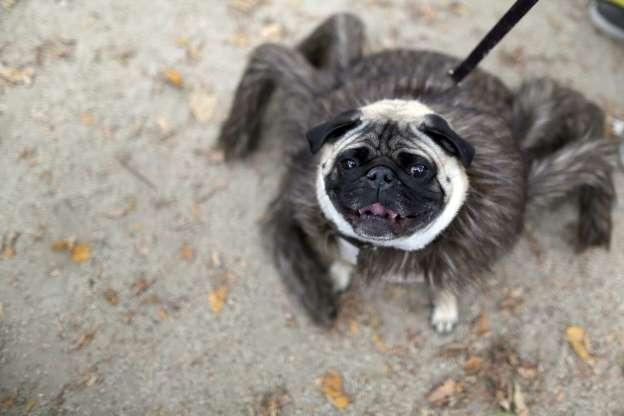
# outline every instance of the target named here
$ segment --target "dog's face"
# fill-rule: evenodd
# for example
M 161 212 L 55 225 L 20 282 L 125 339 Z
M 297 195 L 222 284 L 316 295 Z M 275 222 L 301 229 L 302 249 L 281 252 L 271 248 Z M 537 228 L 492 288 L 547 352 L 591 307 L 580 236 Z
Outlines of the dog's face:
M 443 118 L 416 101 L 383 100 L 359 109 L 344 113 L 310 130 L 307 135 L 313 152 L 322 150 L 317 179 L 317 197 L 325 216 L 334 223 L 342 234 L 380 246 L 389 246 L 405 250 L 417 250 L 429 243 L 452 221 L 463 203 L 468 187 L 468 180 L 465 171 L 475 154 L 472 146 L 458 136 Z

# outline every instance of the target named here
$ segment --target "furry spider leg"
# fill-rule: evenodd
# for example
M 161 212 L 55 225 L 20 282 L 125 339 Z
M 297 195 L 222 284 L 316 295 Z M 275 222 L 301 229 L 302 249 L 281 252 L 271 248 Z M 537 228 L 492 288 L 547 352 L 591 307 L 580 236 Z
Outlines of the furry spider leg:
M 514 134 L 530 161 L 528 198 L 530 206 L 546 206 L 571 194 L 577 194 L 579 215 L 576 239 L 577 249 L 583 250 L 593 246 L 609 247 L 612 228 L 611 212 L 615 201 L 615 193 L 612 176 L 613 162 L 617 144 L 602 137 L 605 116 L 601 109 L 577 92 L 561 86 L 551 79 L 537 79 L 524 82 L 515 96 L 513 107 L 513 120 Z
M 223 149 L 227 159 L 242 158 L 250 154 L 257 147 L 261 134 L 262 120 L 271 97 L 276 88 L 284 86 L 289 105 L 298 108 L 309 107 L 317 94 L 332 89 L 338 81 L 340 72 L 361 58 L 364 40 L 363 23 L 356 17 L 349 14 L 339 14 L 328 19 L 316 29 L 294 50 L 275 44 L 264 44 L 259 46 L 252 52 L 247 66 L 237 87 L 229 115 L 222 127 L 217 144 Z M 289 122 L 294 124 L 295 131 L 307 128 L 307 120 L 290 118 Z

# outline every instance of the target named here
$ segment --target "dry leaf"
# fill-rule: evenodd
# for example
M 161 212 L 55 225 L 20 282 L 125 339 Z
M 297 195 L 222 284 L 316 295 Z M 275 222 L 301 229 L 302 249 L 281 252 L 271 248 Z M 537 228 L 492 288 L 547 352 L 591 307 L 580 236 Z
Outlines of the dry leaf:
M 118 305 L 119 301 L 119 297 L 118 292 L 113 289 L 108 288 L 110 289 L 105 290 L 104 295 L 105 300 L 111 305 L 114 306 Z
M 349 322 L 349 333 L 352 335 L 356 335 L 359 331 L 359 326 L 357 322 L 355 320 L 351 319 Z
M 71 241 L 65 240 L 56 240 L 51 243 L 50 248 L 52 251 L 56 252 L 69 251 L 73 245 Z
M 589 354 L 588 349 L 588 340 L 585 333 L 584 329 L 578 326 L 570 326 L 566 328 L 565 335 L 566 339 L 569 343 L 574 352 L 586 363 L 593 364 L 594 358 Z
M 181 75 L 177 70 L 170 68 L 163 70 L 162 74 L 165 80 L 171 85 L 177 88 L 181 88 L 183 85 L 183 80 Z
M 194 118 L 201 123 L 206 123 L 212 120 L 216 106 L 216 98 L 214 94 L 204 91 L 193 91 L 189 98 L 189 105 Z
M 19 84 L 28 85 L 32 83 L 32 79 L 34 74 L 34 67 L 26 67 L 21 69 L 17 68 L 2 66 L 0 63 L 0 78 L 1 78 L 13 84 Z
M 17 1 L 18 0 L 2 0 L 1 3 L 5 10 L 7 10 L 7 11 L 13 7 Z
M 0 401 L 0 405 L 6 409 L 10 409 L 14 406 L 17 399 L 17 393 L 13 393 L 6 396 Z
M 89 331 L 80 336 L 80 338 L 75 342 L 73 347 L 71 347 L 70 351 L 79 351 L 83 349 L 90 344 L 93 340 L 96 334 L 96 329 Z
M 245 32 L 241 30 L 238 30 L 228 36 L 227 41 L 230 44 L 234 46 L 242 49 L 247 48 L 250 44 L 249 35 Z
M 476 335 L 480 337 L 488 333 L 489 331 L 489 321 L 486 314 L 482 312 L 479 316 L 475 322 L 473 326 L 473 331 Z
M 513 404 L 514 411 L 516 416 L 529 416 L 529 411 L 526 405 L 524 397 L 521 391 L 519 383 L 514 383 Z
M 33 399 L 29 399 L 24 407 L 24 412 L 25 410 L 26 414 L 30 414 L 30 413 L 38 403 L 37 400 Z
M 529 380 L 534 379 L 537 375 L 537 366 L 532 364 L 524 363 L 519 367 L 517 369 L 518 374 L 523 378 Z
M 160 305 L 157 309 L 157 313 L 159 320 L 163 321 L 167 319 L 168 318 L 168 314 L 165 308 L 161 306 Z
M 87 243 L 78 243 L 73 246 L 70 251 L 71 256 L 71 260 L 76 263 L 81 263 L 89 260 L 91 256 L 91 246 Z
M 3 321 L 5 317 L 4 311 L 4 307 L 2 303 L 0 303 L 0 321 Z
M 426 397 L 427 401 L 437 406 L 440 406 L 448 403 L 451 397 L 456 393 L 457 389 L 457 383 L 452 379 L 450 378 L 430 391 Z
M 281 416 L 283 406 L 290 401 L 290 396 L 287 390 L 283 387 L 279 387 L 273 391 L 269 391 L 264 394 L 258 404 L 255 414 L 257 416 Z
M 373 334 L 371 338 L 371 340 L 373 343 L 378 352 L 384 353 L 388 351 L 388 347 L 387 346 L 383 341 L 378 334 Z
M 219 268 L 222 266 L 222 263 L 220 254 L 216 251 L 212 251 L 211 256 L 211 260 L 214 267 Z
M 233 9 L 239 12 L 246 14 L 250 13 L 256 8 L 260 5 L 263 0 L 228 0 L 228 6 Z
M 342 379 L 339 373 L 335 369 L 330 369 L 324 374 L 320 380 L 320 384 L 321 390 L 331 404 L 335 407 L 340 410 L 346 409 L 350 402 L 350 398 L 344 393 Z
M 134 292 L 134 296 L 138 296 L 144 293 L 153 283 L 154 282 L 150 283 L 143 277 L 139 277 L 132 285 L 132 289 Z
M 93 125 L 95 121 L 93 116 L 91 113 L 87 112 L 84 112 L 80 114 L 80 121 L 83 125 L 87 126 L 91 126 Z
M 184 260 L 189 263 L 192 262 L 194 256 L 193 249 L 187 242 L 184 242 L 181 247 L 179 252 L 180 258 Z
M 211 309 L 213 313 L 218 314 L 221 310 L 226 299 L 229 291 L 227 286 L 221 286 L 209 292 L 208 298 Z
M 482 365 L 483 359 L 477 356 L 470 356 L 465 362 L 463 366 L 464 371 L 471 374 L 476 373 L 480 371 Z
M 267 42 L 276 42 L 280 40 L 283 36 L 283 31 L 284 33 L 283 27 L 280 23 L 274 22 L 273 23 L 269 23 L 263 26 L 260 33 L 260 37 Z

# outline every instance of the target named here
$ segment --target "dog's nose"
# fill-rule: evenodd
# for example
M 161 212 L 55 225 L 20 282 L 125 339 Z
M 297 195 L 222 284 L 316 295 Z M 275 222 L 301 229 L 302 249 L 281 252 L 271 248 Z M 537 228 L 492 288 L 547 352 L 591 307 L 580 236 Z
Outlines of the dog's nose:
M 384 166 L 377 166 L 368 171 L 366 175 L 367 179 L 377 187 L 384 189 L 392 185 L 392 183 L 396 180 L 396 176 L 394 172 L 390 169 Z

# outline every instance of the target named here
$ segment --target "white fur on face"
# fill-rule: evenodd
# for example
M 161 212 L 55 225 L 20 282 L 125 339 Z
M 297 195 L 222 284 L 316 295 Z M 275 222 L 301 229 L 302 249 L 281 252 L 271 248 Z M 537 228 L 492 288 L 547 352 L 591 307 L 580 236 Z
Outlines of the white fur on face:
M 449 155 L 438 145 L 426 135 L 415 128 L 411 131 L 419 137 L 419 149 L 425 153 L 427 157 L 435 163 L 438 169 L 437 179 L 445 194 L 445 203 L 442 212 L 427 226 L 409 236 L 388 240 L 380 240 L 368 239 L 358 235 L 354 232 L 353 228 L 335 208 L 325 190 L 325 177 L 331 171 L 334 161 L 339 153 L 350 146 L 358 137 L 359 130 L 372 121 L 384 122 L 390 120 L 409 123 L 417 126 L 426 114 L 434 113 L 430 108 L 415 100 L 382 100 L 361 108 L 363 124 L 332 145 L 325 145 L 323 151 L 317 174 L 316 186 L 317 198 L 322 211 L 328 220 L 332 222 L 341 234 L 378 246 L 390 247 L 407 251 L 413 251 L 422 249 L 436 238 L 453 220 L 465 201 L 469 186 L 468 176 L 461 162 L 454 157 Z
M 362 120 L 381 121 L 392 120 L 400 123 L 402 122 L 419 124 L 423 119 L 425 115 L 435 113 L 432 109 L 416 100 L 385 99 L 372 103 L 361 108 L 362 116 Z

